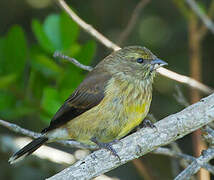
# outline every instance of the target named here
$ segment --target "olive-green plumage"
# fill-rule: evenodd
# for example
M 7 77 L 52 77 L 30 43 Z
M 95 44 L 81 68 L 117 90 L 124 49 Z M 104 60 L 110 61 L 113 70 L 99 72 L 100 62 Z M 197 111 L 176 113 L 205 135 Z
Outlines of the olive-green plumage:
M 99 145 L 110 142 L 123 137 L 129 133 L 134 128 L 141 123 L 148 113 L 152 97 L 152 87 L 153 79 L 156 73 L 157 68 L 166 64 L 165 62 L 159 59 L 146 48 L 137 46 L 130 46 L 114 52 L 102 60 L 87 76 L 84 80 L 69 98 L 65 102 L 53 118 L 49 126 L 42 131 L 43 135 L 39 140 L 35 140 L 15 154 L 9 161 L 12 163 L 17 159 L 23 155 L 28 155 L 34 151 L 46 141 L 50 142 L 62 139 L 73 139 L 88 144 L 92 144 L 96 143 Z

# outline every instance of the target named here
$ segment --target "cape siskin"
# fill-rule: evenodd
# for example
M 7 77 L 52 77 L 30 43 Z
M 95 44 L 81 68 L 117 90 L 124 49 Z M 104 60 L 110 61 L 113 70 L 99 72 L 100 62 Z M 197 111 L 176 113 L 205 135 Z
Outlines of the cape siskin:
M 49 126 L 42 131 L 42 136 L 34 140 L 12 156 L 9 160 L 10 163 L 14 163 L 21 157 L 31 154 L 43 144 L 46 142 L 52 142 L 58 140 L 72 139 L 87 144 L 97 144 L 99 147 L 109 149 L 113 154 L 117 156 L 117 154 L 111 146 L 111 142 L 119 139 L 127 135 L 130 131 L 141 123 L 146 116 L 149 110 L 152 97 L 152 87 L 153 79 L 156 73 L 156 69 L 167 64 L 167 63 L 157 58 L 151 51 L 144 47 L 136 46 L 130 46 L 114 52 L 102 60 L 87 76 L 61 107 L 52 119 Z

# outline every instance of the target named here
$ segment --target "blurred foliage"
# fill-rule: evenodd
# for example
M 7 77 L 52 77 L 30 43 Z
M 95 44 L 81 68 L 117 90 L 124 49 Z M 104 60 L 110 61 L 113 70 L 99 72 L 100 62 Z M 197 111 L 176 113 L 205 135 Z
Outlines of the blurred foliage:
M 94 58 L 96 46 L 95 43 L 87 33 L 83 33 L 76 24 L 68 16 L 63 13 L 59 14 L 60 8 L 51 0 L 25 0 L 21 1 L 13 0 L 8 1 L 0 0 L 0 7 L 0 118 L 16 123 L 28 129 L 39 131 L 47 125 L 54 114 L 62 103 L 67 98 L 83 79 L 86 73 L 81 69 L 66 61 L 58 59 L 53 59 L 53 54 L 56 50 L 75 58 L 84 64 L 88 65 L 95 64 L 112 51 L 97 43 L 96 59 Z M 151 0 L 148 4 L 141 12 L 134 29 L 124 42 L 124 46 L 131 45 L 137 45 L 146 46 L 159 57 L 169 63 L 168 69 L 185 75 L 189 75 L 188 21 L 192 12 L 184 0 L 173 0 L 159 1 Z M 135 7 L 139 0 L 95 0 L 87 1 L 84 0 L 80 1 L 66 1 L 86 22 L 92 25 L 110 39 L 117 43 L 118 38 L 132 15 Z M 54 174 L 59 170 L 51 163 L 31 156 L 16 167 L 11 167 L 7 162 L 9 156 L 12 152 L 4 153 L 0 152 L 1 159 L 0 162 L 0 179 L 34 179 L 43 179 Z M 184 107 L 178 103 L 173 96 L 177 82 L 158 76 L 155 80 L 152 105 L 150 111 L 158 120 L 180 110 Z M 175 175 L 172 170 L 172 159 L 167 157 L 148 154 L 141 158 L 144 164 L 155 179 L 165 180 L 172 179 Z M 214 64 L 213 57 L 213 48 L 214 36 L 208 31 L 202 43 L 202 55 L 203 83 L 214 88 L 213 69 Z M 123 180 L 136 179 L 142 179 L 139 174 L 131 162 L 108 173 L 108 175 L 118 177 Z M 179 145 L 184 152 L 190 154 L 192 153 L 190 136 L 187 136 L 178 141 Z M 197 0 L 198 6 L 208 15 L 211 0 Z M 181 85 L 181 89 L 185 97 L 189 98 L 189 89 Z M 12 132 L 0 126 L 1 135 Z M 177 174 L 183 169 L 179 168 Z M 60 169 L 65 168 L 61 164 Z M 33 162 L 27 164 L 28 160 Z M 64 150 L 69 150 L 65 146 Z
M 16 25 L 11 27 L 6 35 L 0 38 L 0 110 L 0 114 L 3 119 L 7 119 L 16 120 L 27 116 L 36 117 L 48 124 L 51 118 L 63 102 L 71 93 L 82 80 L 85 77 L 83 71 L 79 68 L 68 62 L 63 61 L 55 61 L 52 56 L 55 51 L 60 51 L 68 55 L 77 59 L 87 65 L 90 64 L 95 52 L 96 46 L 92 40 L 82 44 L 78 43 L 79 32 L 79 28 L 76 23 L 71 20 L 66 14 L 62 13 L 60 14 L 52 14 L 46 17 L 43 23 L 36 19 L 33 20 L 31 25 L 33 33 L 38 43 L 28 45 L 26 36 L 24 31 L 20 26 Z

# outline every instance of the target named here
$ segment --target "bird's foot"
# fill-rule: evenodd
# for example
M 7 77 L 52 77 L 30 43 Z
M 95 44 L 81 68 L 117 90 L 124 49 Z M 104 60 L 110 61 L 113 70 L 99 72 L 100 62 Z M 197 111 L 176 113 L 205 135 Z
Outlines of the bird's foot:
M 142 126 L 143 128 L 147 127 L 152 128 L 156 128 L 157 130 L 157 128 L 150 120 L 146 119 L 144 119 L 143 122 Z
M 108 150 L 115 156 L 120 160 L 121 160 L 119 156 L 115 150 L 113 149 L 112 145 L 120 141 L 118 140 L 117 139 L 112 141 L 108 143 L 103 143 L 98 141 L 96 137 L 92 137 L 94 138 L 90 138 L 92 139 L 90 140 L 99 146 L 99 148 L 103 148 Z

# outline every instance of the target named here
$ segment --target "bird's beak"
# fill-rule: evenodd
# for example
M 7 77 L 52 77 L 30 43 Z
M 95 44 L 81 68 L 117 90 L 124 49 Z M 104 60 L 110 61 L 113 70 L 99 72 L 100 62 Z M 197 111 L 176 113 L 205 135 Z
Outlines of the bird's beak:
M 157 58 L 157 59 L 152 60 L 151 63 L 152 67 L 151 65 L 151 70 L 155 70 L 158 69 L 158 68 L 169 64 L 167 63 L 166 62 L 162 60 Z

